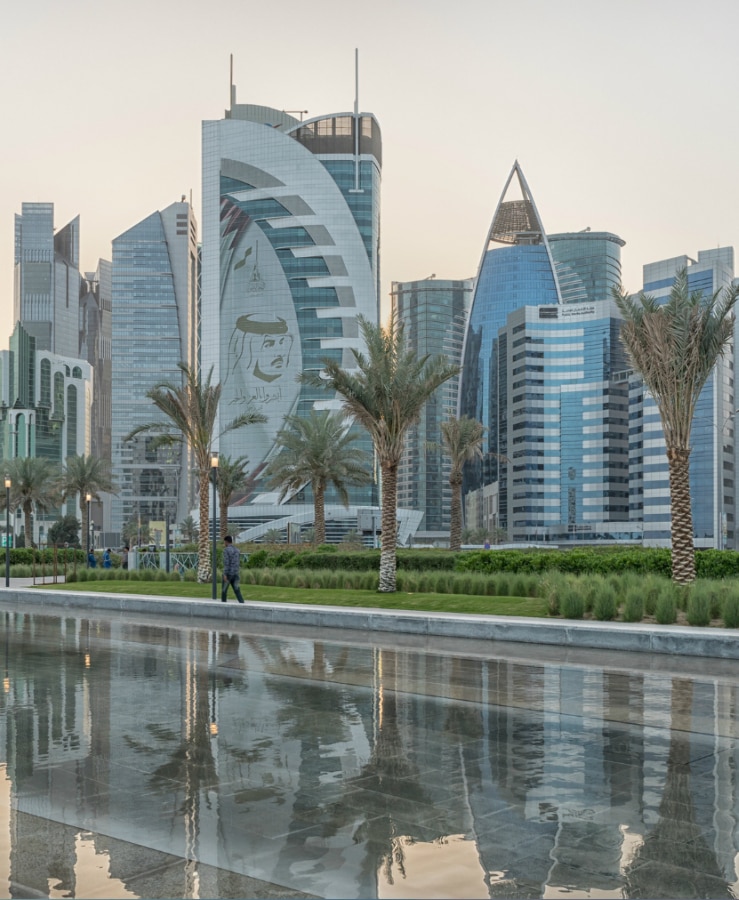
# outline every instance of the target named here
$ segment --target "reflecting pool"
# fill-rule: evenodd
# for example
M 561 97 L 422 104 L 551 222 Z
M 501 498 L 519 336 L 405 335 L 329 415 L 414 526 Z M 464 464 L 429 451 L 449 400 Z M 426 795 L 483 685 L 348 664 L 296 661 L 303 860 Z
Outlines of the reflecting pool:
M 0 605 L 4 655 L 0 719 L 0 897 L 103 897 L 550 898 L 739 897 L 739 816 L 736 663 L 498 644 L 470 641 L 204 622 L 195 627 L 160 618 L 37 614 Z

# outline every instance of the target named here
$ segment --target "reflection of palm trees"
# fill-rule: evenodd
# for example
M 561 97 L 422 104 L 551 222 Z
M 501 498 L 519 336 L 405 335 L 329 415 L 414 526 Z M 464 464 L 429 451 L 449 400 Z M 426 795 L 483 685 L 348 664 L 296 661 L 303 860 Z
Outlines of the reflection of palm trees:
M 729 896 L 729 891 L 714 853 L 704 838 L 700 827 L 696 822 L 691 789 L 690 734 L 693 693 L 693 684 L 691 680 L 674 679 L 672 693 L 672 719 L 667 769 L 658 822 L 646 837 L 626 875 L 630 897 L 668 898 Z

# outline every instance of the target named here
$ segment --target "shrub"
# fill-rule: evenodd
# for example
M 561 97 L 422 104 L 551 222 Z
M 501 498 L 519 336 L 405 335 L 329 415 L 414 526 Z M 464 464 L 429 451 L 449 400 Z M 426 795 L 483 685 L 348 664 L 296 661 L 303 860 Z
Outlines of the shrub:
M 562 617 L 570 619 L 582 619 L 585 611 L 585 603 L 582 594 L 575 585 L 563 592 L 559 602 L 559 606 Z
M 739 628 L 739 593 L 732 591 L 726 593 L 723 599 L 722 614 L 723 621 L 726 628 Z
M 245 567 L 252 569 L 265 567 L 269 552 L 265 549 L 261 549 L 249 554 Z
M 655 610 L 655 617 L 658 624 L 674 624 L 677 618 L 677 609 L 674 592 L 671 590 L 663 590 L 658 598 Z
M 609 621 L 615 618 L 618 608 L 615 593 L 611 583 L 604 583 L 596 595 L 593 602 L 593 614 L 596 619 L 600 621 Z
M 693 626 L 704 627 L 710 624 L 711 618 L 711 597 L 708 591 L 702 590 L 693 590 L 688 593 L 687 602 L 687 620 L 689 624 Z
M 643 595 L 635 588 L 631 588 L 626 595 L 623 608 L 623 620 L 626 622 L 639 622 L 643 619 L 644 613 L 644 602 Z

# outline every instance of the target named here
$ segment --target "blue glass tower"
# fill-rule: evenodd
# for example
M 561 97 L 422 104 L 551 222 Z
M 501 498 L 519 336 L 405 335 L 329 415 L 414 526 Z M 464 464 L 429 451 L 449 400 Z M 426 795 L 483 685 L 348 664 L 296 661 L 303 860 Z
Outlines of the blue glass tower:
M 111 370 L 112 422 L 111 435 L 113 472 L 119 490 L 113 499 L 110 524 L 105 529 L 118 534 L 126 522 L 163 522 L 168 513 L 172 522 L 181 522 L 191 510 L 190 474 L 191 466 L 186 448 L 152 448 L 153 436 L 142 435 L 130 442 L 123 439 L 136 426 L 155 421 L 158 414 L 146 392 L 164 380 L 180 385 L 182 377 L 178 362 L 195 365 L 195 336 L 197 332 L 197 227 L 190 205 L 182 201 L 155 212 L 113 240 L 112 250 L 112 363 Z
M 507 427 L 509 378 L 507 367 L 507 336 L 498 334 L 509 314 L 523 306 L 549 305 L 561 303 L 561 295 L 547 238 L 532 196 L 520 166 L 516 161 L 509 175 L 489 230 L 478 274 L 465 341 L 459 404 L 460 413 L 479 420 L 487 428 L 482 461 L 468 466 L 464 488 L 465 494 L 496 482 L 499 486 L 498 507 L 498 527 L 508 529 L 507 471 L 509 452 Z M 532 360 L 527 377 L 534 382 L 540 377 Z

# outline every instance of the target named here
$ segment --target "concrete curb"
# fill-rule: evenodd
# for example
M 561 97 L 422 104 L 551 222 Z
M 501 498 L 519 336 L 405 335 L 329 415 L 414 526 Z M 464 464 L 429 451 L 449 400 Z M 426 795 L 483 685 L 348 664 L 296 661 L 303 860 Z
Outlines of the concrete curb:
M 194 623 L 201 619 L 295 625 L 388 633 L 463 638 L 550 645 L 566 648 L 582 648 L 730 659 L 739 659 L 739 630 L 620 623 L 616 625 L 598 622 L 401 611 L 390 611 L 371 608 L 344 608 L 249 601 L 244 605 L 208 600 L 197 600 L 148 596 L 33 589 L 27 590 L 11 588 L 0 591 L 0 606 L 21 606 L 47 610 L 64 609 L 72 611 L 137 614 L 180 617 Z

